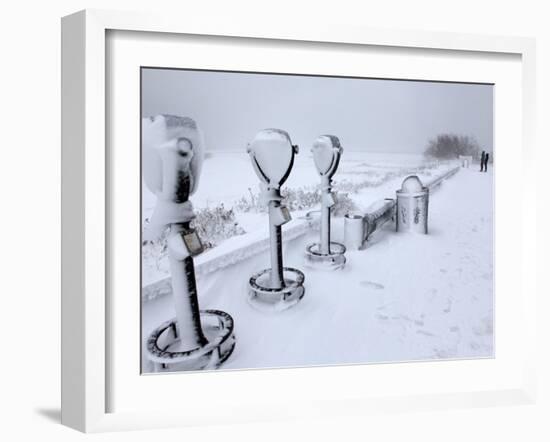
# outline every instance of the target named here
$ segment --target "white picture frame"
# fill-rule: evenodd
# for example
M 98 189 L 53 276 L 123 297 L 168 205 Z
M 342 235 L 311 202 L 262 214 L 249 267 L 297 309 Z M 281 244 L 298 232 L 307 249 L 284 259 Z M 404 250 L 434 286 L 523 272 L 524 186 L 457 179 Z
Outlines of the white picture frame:
M 366 29 L 313 23 L 299 26 L 245 20 L 220 23 L 199 19 L 182 22 L 176 17 L 110 11 L 86 10 L 63 18 L 62 25 L 62 369 L 62 424 L 87 432 L 194 425 L 215 422 L 241 422 L 334 415 L 358 415 L 383 410 L 389 412 L 409 410 L 533 403 L 536 391 L 534 338 L 527 340 L 517 362 L 522 373 L 497 387 L 464 387 L 463 391 L 445 391 L 445 386 L 421 393 L 412 393 L 398 386 L 387 394 L 367 394 L 361 390 L 351 396 L 346 391 L 347 386 L 307 397 L 313 390 L 303 389 L 301 399 L 275 400 L 271 406 L 257 406 L 250 394 L 234 400 L 232 409 L 211 415 L 200 403 L 196 408 L 168 406 L 130 411 L 113 409 L 109 399 L 110 392 L 114 387 L 109 375 L 113 357 L 110 342 L 110 328 L 116 318 L 111 310 L 110 251 L 113 195 L 110 186 L 114 166 L 109 163 L 108 146 L 110 135 L 106 129 L 106 121 L 111 116 L 108 107 L 109 79 L 106 75 L 108 60 L 107 39 L 108 32 L 153 32 L 165 36 L 211 36 L 283 42 L 287 48 L 300 42 L 315 44 L 336 44 L 340 48 L 364 46 L 376 47 L 381 51 L 392 48 L 436 50 L 442 52 L 470 53 L 481 59 L 487 54 L 504 54 L 519 57 L 521 65 L 521 121 L 515 122 L 522 128 L 520 145 L 522 185 L 517 191 L 523 208 L 517 216 L 521 241 L 518 245 L 518 282 L 521 286 L 518 308 L 524 314 L 516 320 L 527 338 L 535 335 L 536 292 L 535 275 L 536 244 L 535 231 L 527 227 L 527 220 L 535 219 L 535 176 L 529 173 L 535 160 L 534 118 L 535 100 L 535 42 L 528 38 Z M 271 375 L 294 382 L 305 381 L 311 369 L 245 371 L 232 373 L 191 375 L 199 386 L 219 378 L 251 390 Z M 361 376 L 365 369 L 361 366 L 346 367 L 346 376 Z M 369 368 L 369 372 L 401 370 L 392 364 Z M 323 373 L 329 379 L 344 368 L 328 367 Z M 476 366 L 463 363 L 466 377 L 476 372 Z M 169 376 L 160 381 L 165 387 L 177 377 Z M 400 364 L 416 366 L 411 369 L 422 373 L 423 364 Z M 503 250 L 497 241 L 495 250 Z

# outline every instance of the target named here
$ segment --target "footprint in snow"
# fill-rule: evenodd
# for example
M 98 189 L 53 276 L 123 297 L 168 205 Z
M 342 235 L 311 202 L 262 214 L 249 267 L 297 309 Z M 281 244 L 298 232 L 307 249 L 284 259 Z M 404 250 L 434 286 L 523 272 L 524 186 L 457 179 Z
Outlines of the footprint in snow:
M 361 281 L 360 284 L 361 286 L 372 289 L 381 290 L 385 288 L 384 285 L 374 282 L 364 280 L 366 281 Z

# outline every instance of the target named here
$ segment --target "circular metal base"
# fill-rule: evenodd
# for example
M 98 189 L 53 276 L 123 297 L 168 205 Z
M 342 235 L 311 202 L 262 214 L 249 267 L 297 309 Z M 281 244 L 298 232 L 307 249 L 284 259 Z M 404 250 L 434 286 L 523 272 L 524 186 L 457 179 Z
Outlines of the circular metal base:
M 330 245 L 330 253 L 324 254 L 320 252 L 320 243 L 315 243 L 311 244 L 306 247 L 305 256 L 305 264 L 308 268 L 327 270 L 335 270 L 343 268 L 345 266 L 346 260 L 344 253 L 347 252 L 345 246 L 339 243 L 331 242 Z
M 152 332 L 147 341 L 147 357 L 152 363 L 155 372 L 213 369 L 218 368 L 232 353 L 235 347 L 234 324 L 232 317 L 223 311 L 215 310 L 200 310 L 203 333 L 208 341 L 207 345 L 184 351 L 177 350 L 180 345 L 179 329 L 175 318 L 162 324 Z
M 271 269 L 266 269 L 253 275 L 249 281 L 248 302 L 255 308 L 259 310 L 272 312 L 285 310 L 297 304 L 303 297 L 305 293 L 304 283 L 305 275 L 299 270 L 293 268 L 285 267 L 283 268 L 284 288 L 272 288 L 270 283 Z

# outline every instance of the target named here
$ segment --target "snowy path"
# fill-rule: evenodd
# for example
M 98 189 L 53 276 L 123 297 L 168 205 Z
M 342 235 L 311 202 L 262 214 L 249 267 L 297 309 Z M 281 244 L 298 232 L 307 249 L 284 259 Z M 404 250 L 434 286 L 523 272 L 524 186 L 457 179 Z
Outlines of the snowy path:
M 278 314 L 259 313 L 246 302 L 246 287 L 249 274 L 269 266 L 268 254 L 264 253 L 219 272 L 210 274 L 197 280 L 202 309 L 214 308 L 226 311 L 234 317 L 236 325 L 237 345 L 234 353 L 223 367 L 229 369 L 399 361 L 438 358 L 489 357 L 493 355 L 493 255 L 492 172 L 480 173 L 474 168 L 462 170 L 430 197 L 429 235 L 396 234 L 389 225 L 374 234 L 365 250 L 347 253 L 348 263 L 344 270 L 336 273 L 306 271 L 306 294 L 302 302 L 292 309 Z M 171 296 L 163 296 L 143 305 L 143 329 L 145 337 L 156 325 L 173 316 Z M 305 245 L 316 240 L 316 235 L 311 234 L 292 241 L 284 249 L 285 265 L 303 268 L 302 256 Z M 335 220 L 333 238 L 342 241 L 343 219 Z

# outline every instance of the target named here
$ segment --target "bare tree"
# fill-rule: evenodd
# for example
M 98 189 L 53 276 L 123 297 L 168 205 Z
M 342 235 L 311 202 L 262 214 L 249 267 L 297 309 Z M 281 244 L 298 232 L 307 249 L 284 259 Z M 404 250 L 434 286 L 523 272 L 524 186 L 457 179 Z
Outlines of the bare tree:
M 452 134 L 440 134 L 435 139 L 431 139 L 424 153 L 427 156 L 440 159 L 451 159 L 456 158 L 460 155 L 471 155 L 478 158 L 480 150 L 479 144 L 475 138 L 468 136 Z

